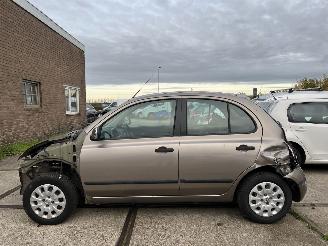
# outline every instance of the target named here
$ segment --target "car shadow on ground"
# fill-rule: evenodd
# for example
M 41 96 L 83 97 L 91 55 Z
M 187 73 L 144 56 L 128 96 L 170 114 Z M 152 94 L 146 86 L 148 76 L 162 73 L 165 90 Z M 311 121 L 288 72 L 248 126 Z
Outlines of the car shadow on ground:
M 302 166 L 302 168 L 305 172 L 308 171 L 324 170 L 328 171 L 328 164 L 306 164 Z

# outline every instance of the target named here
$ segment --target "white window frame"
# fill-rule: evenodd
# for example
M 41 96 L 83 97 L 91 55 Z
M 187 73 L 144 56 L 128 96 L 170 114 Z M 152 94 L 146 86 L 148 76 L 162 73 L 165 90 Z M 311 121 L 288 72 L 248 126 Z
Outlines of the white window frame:
M 27 108 L 37 108 L 41 106 L 40 99 L 40 82 L 33 81 L 29 80 L 23 79 L 22 84 L 23 82 L 23 88 L 24 102 L 24 106 Z M 36 86 L 36 92 L 34 93 L 28 92 L 26 88 L 27 83 L 28 84 L 31 84 Z M 27 97 L 29 96 L 35 96 L 36 98 L 36 104 L 27 104 Z
M 65 102 L 66 114 L 69 115 L 76 115 L 80 113 L 79 109 L 80 109 L 79 99 L 80 95 L 80 88 L 78 87 L 65 85 L 65 91 L 64 89 L 65 97 Z M 72 90 L 76 90 L 76 98 L 77 110 L 76 112 L 71 110 L 71 92 Z M 67 110 L 66 97 L 66 90 L 68 93 L 69 108 Z

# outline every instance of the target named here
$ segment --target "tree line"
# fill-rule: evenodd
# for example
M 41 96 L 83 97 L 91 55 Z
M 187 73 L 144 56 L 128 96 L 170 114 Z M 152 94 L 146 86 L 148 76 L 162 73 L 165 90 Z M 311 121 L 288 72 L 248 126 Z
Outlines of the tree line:
M 320 88 L 323 90 L 328 90 L 328 75 L 324 74 L 322 78 L 304 78 L 298 81 L 297 82 L 295 85 L 295 89 L 305 89 L 316 88 Z

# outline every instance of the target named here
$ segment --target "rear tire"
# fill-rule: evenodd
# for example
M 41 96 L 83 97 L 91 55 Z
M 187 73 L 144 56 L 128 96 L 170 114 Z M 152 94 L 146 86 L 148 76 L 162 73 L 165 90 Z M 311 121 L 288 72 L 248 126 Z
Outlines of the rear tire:
M 45 225 L 53 225 L 61 223 L 70 216 L 77 206 L 78 202 L 78 193 L 72 181 L 66 176 L 54 173 L 50 173 L 34 178 L 24 191 L 23 196 L 23 206 L 25 211 L 30 218 L 37 223 Z
M 292 202 L 292 192 L 288 185 L 281 177 L 276 174 L 268 172 L 258 172 L 246 178 L 242 183 L 237 194 L 237 202 L 240 210 L 243 216 L 255 222 L 268 224 L 276 222 L 282 218 L 289 212 Z

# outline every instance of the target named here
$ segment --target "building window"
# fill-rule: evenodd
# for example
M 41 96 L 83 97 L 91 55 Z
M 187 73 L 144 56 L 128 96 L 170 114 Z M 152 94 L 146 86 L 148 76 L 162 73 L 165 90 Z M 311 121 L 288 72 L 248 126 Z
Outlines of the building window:
M 65 89 L 66 107 L 66 114 L 78 114 L 79 112 L 79 94 L 80 90 L 78 87 L 66 86 Z
M 39 107 L 40 105 L 40 83 L 38 82 L 26 80 L 23 80 L 23 90 L 24 100 L 25 106 L 30 107 Z

